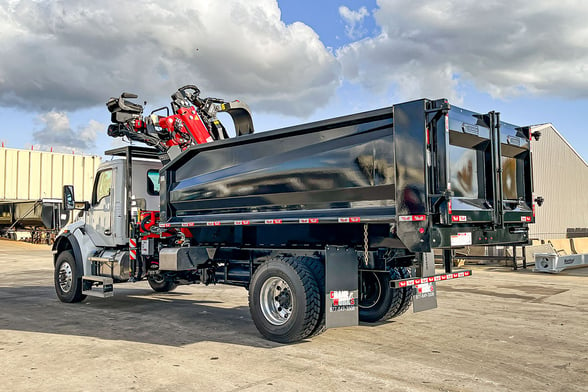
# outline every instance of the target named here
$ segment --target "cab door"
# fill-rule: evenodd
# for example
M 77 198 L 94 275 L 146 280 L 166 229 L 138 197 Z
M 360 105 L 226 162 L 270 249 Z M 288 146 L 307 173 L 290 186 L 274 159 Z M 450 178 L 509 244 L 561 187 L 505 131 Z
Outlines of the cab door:
M 92 194 L 91 206 L 87 213 L 86 230 L 91 239 L 96 246 L 110 247 L 115 245 L 115 240 L 112 229 L 113 223 L 113 208 L 115 200 L 114 187 L 115 168 L 111 167 L 100 170 L 97 172 Z

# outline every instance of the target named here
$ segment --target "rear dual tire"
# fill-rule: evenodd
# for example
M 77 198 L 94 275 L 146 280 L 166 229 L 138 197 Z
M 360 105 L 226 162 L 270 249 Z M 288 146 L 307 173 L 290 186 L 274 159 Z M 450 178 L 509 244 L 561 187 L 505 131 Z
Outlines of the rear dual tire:
M 174 281 L 166 280 L 164 276 L 160 274 L 155 275 L 149 275 L 147 279 L 150 286 L 155 292 L 169 292 L 175 289 L 177 285 Z
M 373 323 L 386 320 L 397 317 L 406 312 L 412 302 L 412 288 L 390 288 L 390 280 L 410 278 L 410 273 L 407 268 L 403 267 L 393 268 L 390 272 L 383 272 L 363 271 L 361 274 L 360 289 L 359 312 L 359 319 L 363 322 Z
M 257 329 L 267 339 L 281 343 L 292 343 L 311 336 L 317 328 L 321 314 L 321 294 L 314 274 L 305 263 L 304 258 L 294 257 L 279 257 L 267 261 L 257 268 L 251 280 L 249 291 L 249 305 L 251 316 Z

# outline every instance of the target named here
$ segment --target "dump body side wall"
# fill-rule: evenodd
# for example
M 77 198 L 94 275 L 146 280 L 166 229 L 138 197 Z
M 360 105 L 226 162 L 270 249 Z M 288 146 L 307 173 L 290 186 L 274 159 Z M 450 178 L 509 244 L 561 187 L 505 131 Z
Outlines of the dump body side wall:
M 394 153 L 392 129 L 392 112 L 390 108 L 341 119 L 311 124 L 304 126 L 241 137 L 234 140 L 192 147 L 164 169 L 167 194 L 162 195 L 162 222 L 188 222 L 233 220 L 278 219 L 289 217 L 308 218 L 356 216 L 359 209 L 365 214 L 393 219 L 395 215 L 395 186 Z
M 282 247 L 310 243 L 314 246 L 333 243 L 332 237 L 318 232 L 326 230 L 356 247 L 366 240 L 361 227 L 367 222 L 379 233 L 376 241 L 368 234 L 371 248 L 384 244 L 382 234 L 413 252 L 427 252 L 436 247 L 463 246 L 462 236 L 471 244 L 497 244 L 522 243 L 526 241 L 531 212 L 528 137 L 525 130 L 500 121 L 496 112 L 481 114 L 450 106 L 446 100 L 417 100 L 370 112 L 191 147 L 162 169 L 161 220 L 163 227 L 189 227 L 197 244 L 249 244 L 253 246 Z M 292 224 L 320 223 L 321 229 L 295 228 Z M 501 164 L 510 165 L 508 180 L 495 173 L 503 173 Z M 266 227 L 275 224 L 291 224 L 286 228 Z M 339 223 L 352 223 L 342 230 Z

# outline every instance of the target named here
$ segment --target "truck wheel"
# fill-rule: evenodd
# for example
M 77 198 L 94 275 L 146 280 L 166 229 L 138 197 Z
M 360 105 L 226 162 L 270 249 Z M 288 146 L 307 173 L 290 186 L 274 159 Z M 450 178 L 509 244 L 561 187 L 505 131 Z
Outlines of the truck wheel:
M 164 276 L 160 274 L 154 275 L 149 275 L 147 279 L 149 284 L 154 291 L 159 292 L 168 292 L 173 290 L 178 286 L 174 281 L 166 280 Z
M 313 275 L 318 286 L 320 299 L 320 307 L 319 318 L 316 326 L 312 333 L 308 337 L 313 337 L 321 334 L 326 331 L 325 314 L 325 267 L 324 263 L 320 258 L 314 257 L 296 257 L 295 259 L 309 268 Z
M 412 287 L 404 287 L 406 288 L 390 289 L 399 293 L 400 300 L 392 304 L 392 305 L 387 313 L 387 316 L 383 319 L 388 319 L 397 317 L 405 313 L 409 308 L 412 303 L 413 297 L 413 291 Z M 412 277 L 409 269 L 405 267 L 396 267 L 392 272 L 392 280 L 399 279 L 406 279 Z
M 54 284 L 57 296 L 60 301 L 67 303 L 74 303 L 83 301 L 87 296 L 82 294 L 82 279 L 78 275 L 75 259 L 71 251 L 67 250 L 60 253 L 56 261 L 54 275 Z
M 390 273 L 382 272 L 363 271 L 361 274 L 359 310 L 359 317 L 360 321 L 371 323 L 389 319 L 398 316 L 406 311 L 412 299 L 412 288 L 390 288 L 390 280 L 392 280 L 410 276 L 407 269 L 401 273 L 400 270 L 395 268 Z
M 267 261 L 258 267 L 252 278 L 249 291 L 249 305 L 252 318 L 259 332 L 269 340 L 284 343 L 296 342 L 307 337 L 314 331 L 318 321 L 320 312 L 320 295 L 316 280 L 312 273 L 306 265 L 302 264 L 298 258 L 282 257 Z

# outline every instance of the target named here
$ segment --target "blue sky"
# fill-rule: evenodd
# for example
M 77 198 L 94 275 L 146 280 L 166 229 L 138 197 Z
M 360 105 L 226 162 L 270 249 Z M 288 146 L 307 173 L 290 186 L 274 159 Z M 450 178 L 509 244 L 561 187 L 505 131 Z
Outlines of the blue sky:
M 499 110 L 504 120 L 521 126 L 551 122 L 583 158 L 588 162 L 588 143 L 583 133 L 584 116 L 588 108 L 588 4 L 580 1 L 553 1 L 496 0 L 485 4 L 471 0 L 412 1 L 408 0 L 293 0 L 215 1 L 161 0 L 121 1 L 0 0 L 0 55 L 4 59 L 0 64 L 0 139 L 6 147 L 64 151 L 100 155 L 106 149 L 122 143 L 105 135 L 110 116 L 104 104 L 108 98 L 130 90 L 148 102 L 147 110 L 167 104 L 171 93 L 182 84 L 200 85 L 203 95 L 242 100 L 251 105 L 256 132 L 386 106 L 415 98 L 449 98 L 452 103 L 480 112 Z

